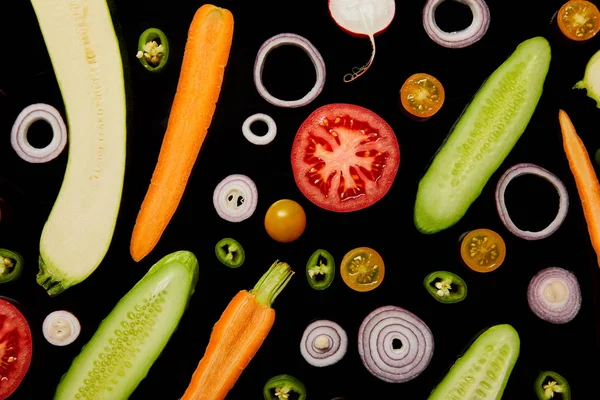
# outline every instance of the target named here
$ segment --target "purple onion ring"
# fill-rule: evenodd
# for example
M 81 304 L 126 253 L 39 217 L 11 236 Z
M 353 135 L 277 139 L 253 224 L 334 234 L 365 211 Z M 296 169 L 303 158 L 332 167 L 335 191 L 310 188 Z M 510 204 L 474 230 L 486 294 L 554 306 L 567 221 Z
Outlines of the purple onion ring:
M 395 383 L 406 382 L 415 378 L 426 369 L 433 355 L 434 347 L 434 340 L 431 330 L 422 320 L 412 313 L 402 308 L 395 306 L 384 306 L 373 311 L 366 317 L 359 328 L 358 345 L 359 354 L 364 365 L 374 376 L 386 382 Z M 394 345 L 396 340 L 400 341 L 403 346 L 399 347 Z
M 301 340 L 300 349 L 302 355 L 308 363 L 316 367 L 322 367 L 331 365 L 336 363 L 343 358 L 346 353 L 348 341 L 346 332 L 340 325 L 332 321 L 326 320 L 317 320 L 308 325 L 304 332 Z
M 529 163 L 522 163 L 509 168 L 500 178 L 497 184 L 495 193 L 496 205 L 499 216 L 506 228 L 512 233 L 518 237 L 528 240 L 537 240 L 546 238 L 558 230 L 566 218 L 569 206 L 569 198 L 567 190 L 562 181 L 556 176 L 547 170 L 537 165 Z M 540 231 L 536 232 L 524 231 L 520 229 L 514 224 L 509 215 L 505 202 L 505 192 L 508 185 L 514 178 L 525 174 L 535 175 L 545 179 L 553 185 L 559 194 L 559 208 L 556 217 L 547 227 Z
M 442 46 L 449 48 L 461 48 L 466 47 L 478 41 L 484 36 L 488 29 L 490 21 L 490 13 L 489 8 L 484 0 L 454 0 L 468 6 L 471 10 L 473 17 L 471 24 L 466 28 L 462 30 L 453 32 L 446 32 L 439 28 L 436 22 L 435 13 L 438 6 L 446 0 L 428 0 L 423 10 L 422 17 L 425 30 L 429 37 L 435 42 Z
M 528 287 L 527 295 L 529 306 L 533 312 L 541 319 L 556 324 L 563 324 L 572 320 L 578 313 L 581 307 L 582 300 L 581 295 L 580 286 L 576 277 L 572 272 L 558 267 L 549 267 L 538 272 L 531 280 Z
M 234 174 L 228 176 L 219 183 L 215 189 L 213 195 L 213 204 L 219 216 L 224 219 L 231 222 L 240 222 L 250 217 L 254 212 L 256 208 L 258 200 L 258 195 L 256 185 L 248 176 L 239 174 Z

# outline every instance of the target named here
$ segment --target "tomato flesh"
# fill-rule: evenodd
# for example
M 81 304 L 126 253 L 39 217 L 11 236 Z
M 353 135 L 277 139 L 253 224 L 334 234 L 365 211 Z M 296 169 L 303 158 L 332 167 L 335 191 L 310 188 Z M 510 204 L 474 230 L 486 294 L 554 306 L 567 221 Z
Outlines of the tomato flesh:
M 385 273 L 385 266 L 382 258 L 378 252 L 371 248 L 365 247 L 359 247 L 348 252 L 344 257 L 341 263 L 340 270 L 343 281 L 352 289 L 360 292 L 364 292 L 372 290 L 376 288 L 382 283 Z
M 461 256 L 465 264 L 471 269 L 477 272 L 490 272 L 498 268 L 504 261 L 506 253 L 506 248 L 505 243 L 500 235 L 491 230 L 482 228 L 471 231 L 463 238 L 461 245 Z
M 0 298 L 0 399 L 4 399 L 8 397 L 17 389 L 27 372 L 31 363 L 32 353 L 32 340 L 30 328 L 25 318 L 19 310 L 9 302 Z
M 427 118 L 432 116 L 439 111 L 443 104 L 445 99 L 445 93 L 441 82 L 431 75 L 423 73 L 418 73 L 409 77 L 402 86 L 400 92 L 401 102 L 406 111 L 415 116 L 422 118 Z
M 571 0 L 564 4 L 559 11 L 557 20 L 560 29 L 565 36 L 572 40 L 579 41 L 587 40 L 595 36 L 600 29 L 600 12 L 594 3 L 583 0 Z
M 397 173 L 399 162 L 399 146 L 392 128 L 379 116 L 366 108 L 349 104 L 330 104 L 317 109 L 306 119 L 297 132 L 293 145 L 291 159 L 295 181 L 301 191 L 311 202 L 324 209 L 339 212 L 349 212 L 366 208 L 381 199 L 389 190 Z

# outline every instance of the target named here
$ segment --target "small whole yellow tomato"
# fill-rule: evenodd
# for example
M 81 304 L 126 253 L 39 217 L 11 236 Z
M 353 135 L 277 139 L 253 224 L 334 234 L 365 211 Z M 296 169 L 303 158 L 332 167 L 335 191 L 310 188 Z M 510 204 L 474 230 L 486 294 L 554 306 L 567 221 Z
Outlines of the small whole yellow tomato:
M 277 241 L 286 243 L 294 241 L 300 237 L 304 231 L 306 226 L 306 215 L 301 205 L 293 200 L 287 199 L 283 199 L 277 201 L 270 206 L 266 213 L 264 222 L 266 231 L 270 237 Z

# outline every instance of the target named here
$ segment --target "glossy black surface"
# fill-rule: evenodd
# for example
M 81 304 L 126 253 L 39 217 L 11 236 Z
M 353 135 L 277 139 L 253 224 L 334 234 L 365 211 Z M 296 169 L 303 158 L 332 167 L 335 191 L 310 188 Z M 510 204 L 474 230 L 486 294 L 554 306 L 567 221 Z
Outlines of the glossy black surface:
M 420 21 L 424 1 L 397 2 L 396 16 L 389 29 L 376 38 L 377 52 L 372 68 L 354 83 L 343 83 L 343 75 L 369 58 L 369 40 L 352 37 L 339 29 L 328 14 L 327 1 L 221 1 L 214 4 L 231 9 L 235 18 L 234 41 L 217 112 L 179 208 L 156 249 L 139 264 L 129 256 L 129 243 L 134 222 L 154 168 L 176 87 L 189 24 L 201 1 L 131 1 L 114 1 L 114 20 L 119 26 L 129 68 L 131 120 L 124 191 L 114 239 L 103 263 L 88 280 L 51 299 L 35 281 L 40 233 L 61 185 L 68 151 L 46 164 L 30 164 L 20 159 L 10 146 L 10 129 L 18 113 L 31 103 L 46 102 L 65 112 L 60 93 L 32 7 L 27 1 L 1 2 L 0 13 L 13 23 L 0 24 L 5 49 L 0 69 L 0 195 L 15 208 L 11 226 L 1 225 L 0 247 L 16 250 L 26 258 L 25 271 L 18 282 L 0 285 L 0 294 L 19 301 L 34 333 L 33 362 L 14 399 L 50 399 L 62 374 L 115 304 L 161 256 L 180 249 L 192 250 L 200 260 L 200 278 L 190 306 L 166 348 L 131 398 L 136 399 L 179 399 L 206 347 L 211 328 L 238 290 L 251 288 L 276 258 L 286 261 L 298 272 L 273 305 L 278 315 L 271 333 L 229 395 L 227 399 L 262 399 L 262 386 L 272 376 L 285 373 L 296 377 L 306 384 L 309 400 L 386 398 L 424 399 L 476 334 L 491 325 L 509 322 L 521 336 L 521 354 L 505 390 L 504 399 L 534 399 L 533 383 L 541 370 L 554 370 L 569 380 L 574 399 L 594 398 L 597 389 L 599 267 L 590 242 L 575 184 L 563 152 L 558 120 L 558 108 L 566 109 L 591 154 L 600 146 L 597 123 L 600 111 L 584 92 L 571 89 L 582 76 L 588 59 L 600 48 L 598 37 L 583 43 L 568 42 L 550 20 L 563 1 L 490 0 L 491 25 L 483 40 L 465 49 L 443 49 L 428 38 Z M 462 220 L 453 227 L 434 235 L 419 234 L 411 218 L 418 180 L 459 115 L 486 78 L 512 53 L 520 42 L 542 34 L 552 45 L 552 62 L 542 98 L 525 133 Z M 366 210 L 340 215 L 317 208 L 301 194 L 294 182 L 289 159 L 292 140 L 299 125 L 318 106 L 337 102 L 354 103 L 375 111 L 392 126 L 400 142 L 401 160 L 397 178 L 387 197 Z M 422 318 L 432 328 L 436 349 L 429 367 L 418 378 L 403 384 L 388 384 L 373 377 L 362 364 L 357 351 L 357 332 L 365 315 L 382 305 L 400 305 Z M 568 217 L 558 232 L 544 240 L 530 242 L 515 237 L 504 228 L 495 210 L 494 191 L 498 177 L 509 167 L 520 162 L 536 163 L 556 174 L 567 186 L 571 201 Z M 303 35 L 319 49 L 328 67 L 325 89 L 313 103 L 297 109 L 282 109 L 265 102 L 257 93 L 251 76 L 256 52 L 265 40 L 283 31 Z M 326 248 L 339 263 L 346 252 L 361 245 L 377 249 L 387 265 L 384 283 L 372 293 L 350 291 L 338 274 L 327 291 L 312 290 L 305 279 L 305 263 L 315 249 Z M 579 315 L 567 325 L 552 325 L 537 318 L 527 307 L 526 290 L 531 276 L 549 265 L 573 270 L 581 285 L 583 304 Z M 559 198 L 547 182 L 525 176 L 513 182 L 507 191 L 508 207 L 516 223 L 524 229 L 540 229 L 554 217 Z M 264 72 L 264 82 L 274 95 L 289 99 L 302 97 L 314 83 L 314 70 L 308 58 L 297 48 L 283 47 L 270 54 Z M 320 369 L 307 365 L 298 348 L 304 328 L 314 319 L 332 319 L 344 327 L 349 335 L 349 352 L 338 364 Z M 458 238 L 463 232 L 484 226 L 503 235 L 509 251 L 505 263 L 491 274 L 479 274 L 462 267 L 457 251 Z M 227 174 L 244 173 L 257 182 L 259 204 L 252 218 L 238 224 L 219 219 L 212 203 L 213 189 Z M 446 90 L 446 101 L 440 112 L 428 121 L 416 122 L 403 114 L 397 97 L 403 81 L 415 72 L 427 72 L 439 78 Z M 275 242 L 265 232 L 262 220 L 269 205 L 281 198 L 295 199 L 306 209 L 308 224 L 303 237 L 287 245 Z M 135 57 L 139 33 L 152 26 L 162 29 L 171 41 L 170 63 L 160 76 L 147 72 Z M 81 320 L 83 330 L 76 342 L 64 348 L 50 346 L 40 332 L 44 316 L 56 309 L 69 309 Z M 468 284 L 467 300 L 456 304 L 438 304 L 422 286 L 423 277 L 437 269 L 458 273 Z M 257 111 L 271 115 L 278 125 L 278 136 L 269 146 L 251 145 L 241 134 L 242 122 Z M 223 237 L 234 237 L 246 248 L 246 263 L 238 269 L 226 268 L 214 255 L 214 244 Z M 470 21 L 466 8 L 453 3 L 439 8 L 440 24 L 449 29 L 462 27 Z

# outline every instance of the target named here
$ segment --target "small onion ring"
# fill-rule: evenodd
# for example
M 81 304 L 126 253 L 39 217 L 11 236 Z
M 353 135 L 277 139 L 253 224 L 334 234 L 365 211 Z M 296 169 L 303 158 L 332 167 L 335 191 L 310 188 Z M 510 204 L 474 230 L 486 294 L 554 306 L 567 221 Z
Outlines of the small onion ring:
M 299 35 L 291 33 L 282 33 L 272 37 L 263 43 L 258 52 L 255 60 L 254 69 L 254 80 L 258 93 L 267 101 L 275 106 L 291 108 L 295 108 L 305 106 L 314 100 L 321 92 L 325 84 L 326 69 L 324 59 L 316 48 L 305 38 Z M 316 82 L 312 89 L 301 99 L 288 101 L 279 99 L 270 94 L 265 87 L 262 81 L 262 76 L 265 60 L 269 53 L 274 49 L 283 45 L 293 45 L 301 48 L 308 54 L 315 68 L 316 74 Z
M 569 198 L 567 190 L 562 181 L 556 176 L 547 170 L 537 165 L 529 163 L 521 163 L 515 165 L 507 170 L 500 178 L 497 184 L 495 193 L 496 205 L 499 216 L 501 220 L 507 229 L 516 236 L 526 240 L 539 240 L 547 237 L 557 231 L 566 218 L 569 206 Z M 524 231 L 520 229 L 514 224 L 509 215 L 505 202 L 505 192 L 508 185 L 514 178 L 527 174 L 536 175 L 550 182 L 556 189 L 559 195 L 559 208 L 555 219 L 544 229 L 536 232 Z
M 531 280 L 528 287 L 527 296 L 530 309 L 541 319 L 556 324 L 563 324 L 572 320 L 578 313 L 581 307 L 582 300 L 580 286 L 576 276 L 570 271 L 557 267 L 549 267 L 538 272 Z
M 239 174 L 232 174 L 223 179 L 216 187 L 213 194 L 213 204 L 219 216 L 224 219 L 231 222 L 240 222 L 250 217 L 254 212 L 256 208 L 258 200 L 257 186 L 248 176 Z
M 22 159 L 31 163 L 44 163 L 55 159 L 65 148 L 67 141 L 67 128 L 58 110 L 50 105 L 42 103 L 37 103 L 29 106 L 21 111 L 14 123 L 11 132 L 11 143 L 13 148 Z M 32 124 L 39 120 L 43 120 L 49 123 L 52 129 L 53 135 L 51 142 L 45 148 L 35 148 L 27 141 L 27 133 Z
M 78 320 L 72 313 L 62 310 L 51 312 L 44 320 L 42 325 L 43 335 L 49 343 L 56 346 L 65 346 L 74 342 L 80 334 L 81 328 L 80 322 Z
M 277 127 L 275 121 L 269 115 L 261 113 L 257 113 L 247 118 L 244 122 L 242 126 L 242 132 L 246 139 L 250 142 L 256 145 L 264 145 L 268 144 L 273 141 L 276 136 L 277 132 Z M 253 133 L 251 129 L 251 125 L 257 121 L 262 121 L 267 124 L 268 130 L 266 134 L 262 136 L 259 136 Z
M 371 312 L 364 320 L 359 328 L 358 343 L 358 351 L 364 365 L 374 376 L 386 382 L 399 383 L 410 381 L 422 373 L 427 367 L 433 355 L 434 347 L 434 340 L 431 330 L 422 320 L 412 313 L 402 308 L 395 306 L 383 306 Z M 393 343 L 396 338 L 402 342 L 402 348 L 394 349 Z
M 326 320 L 317 320 L 308 325 L 303 334 L 301 341 L 300 350 L 302 355 L 309 364 L 316 367 L 325 367 L 336 363 L 342 359 L 346 353 L 348 342 L 347 335 L 344 329 L 338 324 L 332 321 Z M 326 339 L 326 345 L 323 349 L 316 345 L 322 337 Z
M 469 46 L 478 41 L 484 36 L 488 29 L 490 21 L 490 13 L 489 8 L 484 0 L 455 0 L 468 6 L 472 12 L 473 18 L 471 24 L 466 28 L 462 30 L 453 32 L 446 32 L 439 28 L 436 21 L 435 12 L 438 6 L 446 0 L 428 0 L 424 8 L 422 13 L 424 29 L 430 38 L 439 45 L 449 48 L 461 48 Z

